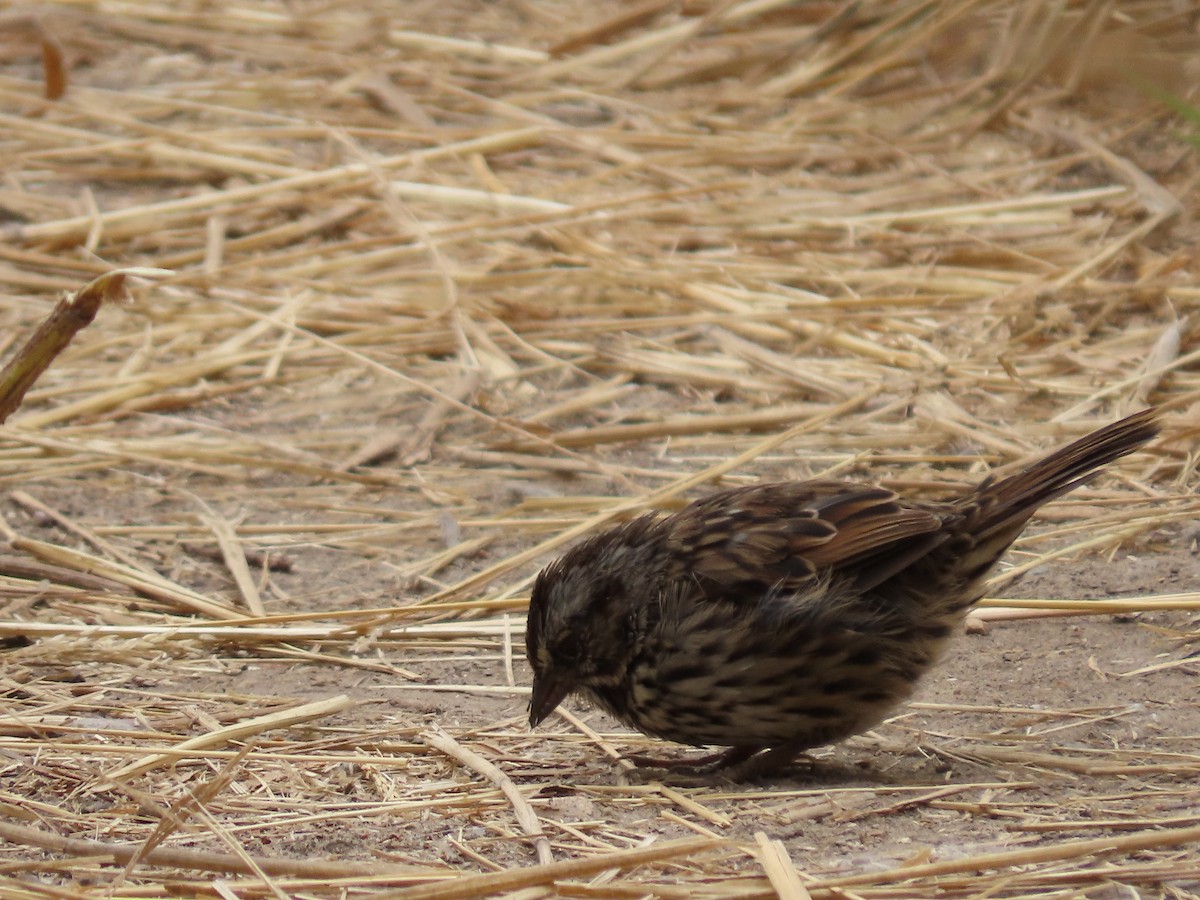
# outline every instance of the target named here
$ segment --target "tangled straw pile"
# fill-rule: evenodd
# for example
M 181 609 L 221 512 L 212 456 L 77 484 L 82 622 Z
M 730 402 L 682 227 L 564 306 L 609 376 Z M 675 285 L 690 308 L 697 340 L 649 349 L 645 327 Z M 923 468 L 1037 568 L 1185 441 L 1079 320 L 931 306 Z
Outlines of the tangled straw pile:
M 604 755 L 639 745 L 592 716 L 534 736 L 522 726 L 521 611 L 535 568 L 575 536 L 644 508 L 670 508 L 707 486 L 771 477 L 864 476 L 931 494 L 1080 433 L 1150 400 L 1168 407 L 1166 441 L 1050 510 L 995 587 L 1054 557 L 1188 559 L 1195 542 L 1198 180 L 1194 127 L 1158 99 L 1200 82 L 1200 22 L 1188 3 L 950 0 L 796 3 L 779 0 L 342 4 L 85 0 L 0 13 L 0 355 L 33 330 L 56 296 L 118 266 L 171 270 L 100 312 L 0 429 L 0 641 L 0 826 L 3 890 L 12 896 L 360 895 L 397 886 L 418 897 L 860 897 L 1083 896 L 1116 882 L 1161 892 L 1194 890 L 1198 877 L 1194 667 L 1159 633 L 1119 686 L 1164 704 L 925 704 L 921 728 L 890 725 L 876 759 L 952 759 L 967 775 L 915 770 L 891 783 L 882 763 L 866 778 L 728 790 L 616 785 Z M 1149 566 L 1122 609 L 1197 608 L 1195 565 L 1163 587 Z M 1186 615 L 1153 620 L 1185 635 Z

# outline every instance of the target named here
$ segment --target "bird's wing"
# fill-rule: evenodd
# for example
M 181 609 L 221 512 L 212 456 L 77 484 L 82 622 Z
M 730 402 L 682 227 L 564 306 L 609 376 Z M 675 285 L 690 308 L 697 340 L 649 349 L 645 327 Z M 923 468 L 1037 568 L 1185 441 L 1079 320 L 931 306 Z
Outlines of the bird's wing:
M 800 590 L 820 579 L 849 576 L 859 590 L 868 590 L 922 557 L 943 541 L 943 519 L 933 511 L 904 503 L 894 492 L 881 488 L 845 482 L 812 481 L 759 485 L 721 493 L 698 501 L 668 519 L 668 543 L 682 576 L 692 578 L 705 593 L 733 591 L 751 597 L 755 587 L 762 591 Z

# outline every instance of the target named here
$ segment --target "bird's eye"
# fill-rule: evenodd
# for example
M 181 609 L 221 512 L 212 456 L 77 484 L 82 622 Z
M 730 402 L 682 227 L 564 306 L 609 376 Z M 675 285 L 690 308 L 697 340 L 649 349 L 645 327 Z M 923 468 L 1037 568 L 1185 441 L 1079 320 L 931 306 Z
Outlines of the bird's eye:
M 555 644 L 554 653 L 555 660 L 561 665 L 568 665 L 576 663 L 582 656 L 582 644 L 578 634 L 573 631 L 569 631 L 561 637 Z

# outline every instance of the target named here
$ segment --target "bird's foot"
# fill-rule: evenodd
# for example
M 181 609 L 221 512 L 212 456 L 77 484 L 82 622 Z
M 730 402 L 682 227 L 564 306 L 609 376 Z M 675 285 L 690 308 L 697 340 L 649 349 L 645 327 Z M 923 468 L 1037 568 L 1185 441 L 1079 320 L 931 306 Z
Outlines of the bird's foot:
M 732 747 L 726 750 L 700 756 L 677 758 L 661 758 L 636 754 L 631 754 L 624 757 L 641 769 L 676 770 L 683 771 L 705 769 L 717 769 L 738 763 L 756 753 L 761 748 L 751 747 Z
M 763 748 L 751 746 L 736 746 L 724 751 L 697 757 L 678 759 L 663 759 L 632 754 L 626 758 L 637 766 L 627 774 L 628 780 L 643 783 L 656 781 L 683 786 L 710 785 L 715 781 L 739 782 L 756 780 L 774 774 L 795 760 L 798 750 L 788 747 Z

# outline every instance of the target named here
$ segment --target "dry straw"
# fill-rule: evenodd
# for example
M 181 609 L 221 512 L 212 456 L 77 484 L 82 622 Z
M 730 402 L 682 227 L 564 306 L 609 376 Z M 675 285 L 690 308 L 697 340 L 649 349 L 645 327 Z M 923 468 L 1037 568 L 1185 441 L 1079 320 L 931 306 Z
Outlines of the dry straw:
M 230 0 L 195 6 L 151 2 L 54 4 L 0 14 L 0 354 L 16 374 L 0 410 L 0 891 L 4 896 L 950 898 L 1192 894 L 1200 880 L 1195 699 L 1197 462 L 1197 155 L 1184 126 L 1131 85 L 1122 69 L 1181 95 L 1197 82 L 1194 21 L 1171 0 L 1047 5 L 1036 0 L 946 0 L 819 4 L 761 0 L 552 4 L 276 5 Z M 537 734 L 524 725 L 523 609 L 536 568 L 576 538 L 637 513 L 674 508 L 711 487 L 779 477 L 866 477 L 928 496 L 944 493 L 1151 402 L 1164 407 L 1165 439 L 1045 511 L 994 579 L 978 618 L 1056 617 L 997 630 L 968 648 L 1002 667 L 1024 660 L 1027 696 L 944 681 L 875 732 L 822 755 L 816 776 L 752 786 L 625 784 L 627 752 L 663 753 L 662 745 L 570 709 Z M 1081 648 L 1063 615 L 1133 619 Z M 95 303 L 67 334 L 50 314 L 63 291 Z M 1046 576 L 1035 599 L 1005 599 L 1028 572 Z M 1069 661 L 1021 655 L 1037 634 Z M 1066 571 L 1100 573 L 1082 586 L 1059 580 Z M 48 318 L 48 338 L 20 351 Z

